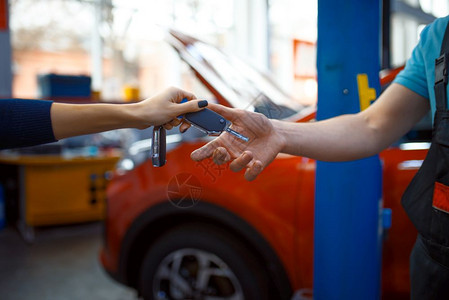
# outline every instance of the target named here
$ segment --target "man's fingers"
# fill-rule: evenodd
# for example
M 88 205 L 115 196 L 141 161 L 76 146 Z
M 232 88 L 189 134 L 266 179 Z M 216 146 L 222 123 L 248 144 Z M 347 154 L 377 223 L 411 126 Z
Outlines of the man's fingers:
M 217 148 L 214 142 L 215 141 L 212 141 L 208 143 L 200 148 L 199 148 L 191 153 L 191 159 L 195 161 L 201 161 L 207 158 L 211 157 L 215 149 Z
M 245 151 L 237 158 L 230 164 L 230 169 L 235 172 L 238 172 L 247 167 L 247 166 L 251 161 L 253 158 L 253 154 L 249 151 Z
M 232 158 L 226 149 L 222 147 L 219 147 L 215 149 L 213 153 L 213 160 L 215 164 L 219 165 L 223 164 L 227 162 Z
M 211 103 L 209 103 L 208 108 L 216 112 L 221 115 L 225 118 L 232 122 L 237 119 L 241 117 L 238 110 L 226 107 L 222 105 Z
M 261 173 L 263 169 L 263 164 L 259 161 L 255 161 L 246 171 L 244 176 L 247 181 L 251 181 L 255 179 Z

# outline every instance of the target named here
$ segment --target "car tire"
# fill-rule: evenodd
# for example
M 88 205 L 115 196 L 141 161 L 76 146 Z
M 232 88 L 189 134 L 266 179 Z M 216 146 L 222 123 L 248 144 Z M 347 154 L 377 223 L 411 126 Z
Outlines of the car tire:
M 168 299 L 229 299 L 237 300 L 250 299 L 264 300 L 270 298 L 269 277 L 262 264 L 255 256 L 253 252 L 240 241 L 222 229 L 208 225 L 186 225 L 172 229 L 156 240 L 148 250 L 142 264 L 140 282 L 140 293 L 145 300 Z

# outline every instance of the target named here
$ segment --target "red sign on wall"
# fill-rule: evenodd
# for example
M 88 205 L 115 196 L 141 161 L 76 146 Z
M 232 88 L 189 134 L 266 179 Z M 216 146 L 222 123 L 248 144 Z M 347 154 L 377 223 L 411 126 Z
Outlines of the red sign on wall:
M 0 31 L 7 30 L 8 28 L 8 0 L 0 0 Z

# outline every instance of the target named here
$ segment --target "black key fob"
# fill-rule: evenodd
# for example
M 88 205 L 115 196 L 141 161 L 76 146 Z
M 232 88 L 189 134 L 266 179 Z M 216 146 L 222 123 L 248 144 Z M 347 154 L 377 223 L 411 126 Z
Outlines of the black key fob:
M 166 130 L 161 126 L 156 126 L 154 127 L 153 128 L 153 132 L 151 148 L 152 158 L 152 163 L 154 167 L 162 167 L 166 162 Z
M 230 128 L 231 122 L 219 114 L 207 108 L 197 112 L 187 113 L 184 115 L 184 119 L 186 120 L 195 127 L 209 135 L 220 135 L 221 132 L 226 131 L 238 138 L 248 143 L 249 138 L 237 132 Z M 188 98 L 184 98 L 181 102 L 182 103 L 186 102 Z
M 187 121 L 195 127 L 209 135 L 218 135 L 229 127 L 230 122 L 223 117 L 219 114 L 209 109 L 206 108 L 202 110 L 195 112 L 185 114 L 184 117 Z

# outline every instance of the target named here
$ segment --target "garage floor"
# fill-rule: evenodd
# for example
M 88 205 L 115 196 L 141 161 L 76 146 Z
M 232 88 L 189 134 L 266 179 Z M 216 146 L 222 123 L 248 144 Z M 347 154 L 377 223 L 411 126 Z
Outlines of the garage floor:
M 138 299 L 135 292 L 113 281 L 102 269 L 98 259 L 98 255 L 102 240 L 100 222 L 80 225 L 36 229 L 36 238 L 33 244 L 26 244 L 16 230 L 11 228 L 0 230 L 0 296 L 1 300 L 17 299 L 26 300 L 30 299 L 61 300 L 79 300 L 83 299 L 133 300 Z

